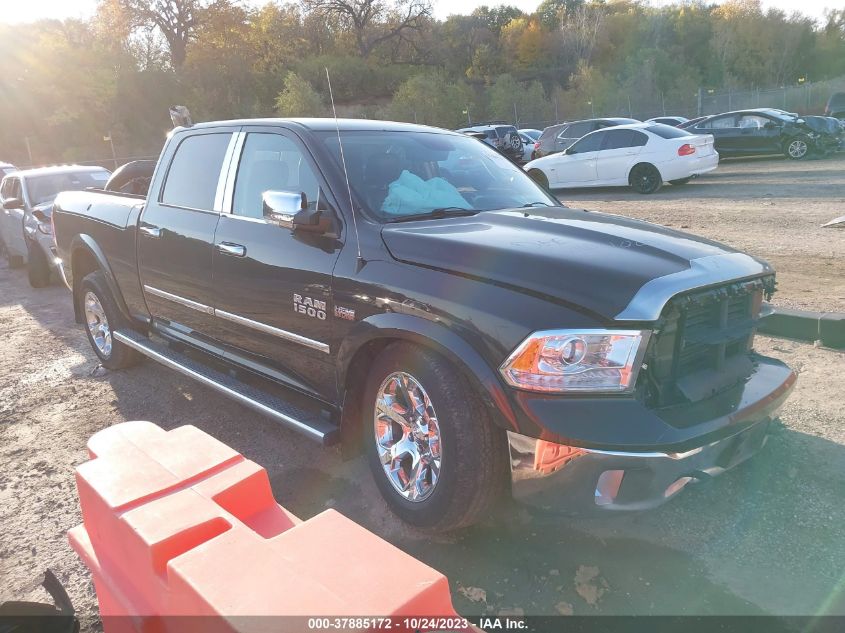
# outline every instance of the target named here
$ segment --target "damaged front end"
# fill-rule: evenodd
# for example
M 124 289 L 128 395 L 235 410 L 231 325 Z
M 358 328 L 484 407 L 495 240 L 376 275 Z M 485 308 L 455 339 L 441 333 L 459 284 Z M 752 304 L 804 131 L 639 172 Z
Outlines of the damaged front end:
M 771 420 L 794 386 L 795 374 L 781 362 L 753 353 L 753 339 L 765 301 L 774 293 L 774 276 L 770 276 L 677 295 L 666 304 L 653 330 L 634 398 L 612 402 L 612 417 L 603 415 L 594 405 L 595 417 L 582 422 L 597 429 L 631 425 L 630 435 L 651 433 L 647 444 L 637 445 L 633 438 L 629 449 L 591 445 L 576 446 L 560 443 L 561 438 L 537 439 L 509 432 L 513 496 L 527 504 L 550 510 L 579 513 L 591 510 L 640 510 L 660 505 L 691 483 L 714 477 L 751 457 L 765 444 Z

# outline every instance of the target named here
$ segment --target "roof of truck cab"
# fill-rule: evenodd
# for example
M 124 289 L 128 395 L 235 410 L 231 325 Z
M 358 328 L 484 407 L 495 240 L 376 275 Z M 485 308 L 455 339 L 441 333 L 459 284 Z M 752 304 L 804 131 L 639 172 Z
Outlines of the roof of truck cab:
M 189 128 L 178 128 L 182 131 L 220 127 L 243 126 L 264 126 L 299 127 L 318 132 L 335 131 L 338 127 L 342 131 L 359 131 L 430 132 L 434 131 L 442 133 L 453 134 L 458 134 L 450 130 L 428 126 L 401 122 L 361 119 L 306 118 L 263 118 L 261 119 L 243 119 L 197 123 Z

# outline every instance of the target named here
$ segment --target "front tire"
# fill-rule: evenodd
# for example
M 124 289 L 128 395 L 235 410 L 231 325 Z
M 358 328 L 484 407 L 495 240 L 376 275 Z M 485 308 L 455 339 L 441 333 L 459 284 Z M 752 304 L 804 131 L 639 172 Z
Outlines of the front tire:
M 107 285 L 104 274 L 98 270 L 86 275 L 81 283 L 79 300 L 84 317 L 87 335 L 92 348 L 104 367 L 113 370 L 127 368 L 137 363 L 141 357 L 137 351 L 113 339 L 113 331 L 125 326 L 125 319 L 118 308 L 115 300 Z
M 794 160 L 802 160 L 808 157 L 810 151 L 808 139 L 799 136 L 788 140 L 784 144 L 784 153 L 787 158 Z
M 367 460 L 377 487 L 392 511 L 409 524 L 431 531 L 446 531 L 468 526 L 476 522 L 491 509 L 498 496 L 504 491 L 508 465 L 507 441 L 503 431 L 493 425 L 473 386 L 451 363 L 427 349 L 403 342 L 389 345 L 373 364 L 364 389 L 362 413 L 362 424 Z
M 656 193 L 661 187 L 663 183 L 660 173 L 655 166 L 647 163 L 642 163 L 635 166 L 631 171 L 629 177 L 629 183 L 632 188 L 639 193 L 644 194 L 649 194 Z
M 50 284 L 51 272 L 48 260 L 44 253 L 42 248 L 36 243 L 28 242 L 28 260 L 27 264 L 28 272 L 28 280 L 31 287 L 36 288 L 44 288 Z

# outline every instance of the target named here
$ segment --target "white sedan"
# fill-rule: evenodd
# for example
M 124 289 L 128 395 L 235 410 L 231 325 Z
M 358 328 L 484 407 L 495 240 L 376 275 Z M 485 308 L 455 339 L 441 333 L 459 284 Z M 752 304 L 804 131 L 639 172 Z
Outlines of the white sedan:
M 563 152 L 546 156 L 527 163 L 524 168 L 535 181 L 547 188 L 564 188 L 618 186 L 629 186 L 641 193 L 655 193 L 665 181 L 677 185 L 685 184 L 694 177 L 715 169 L 719 160 L 712 135 L 693 135 L 684 130 L 657 123 L 636 123 L 598 130 L 583 137 Z

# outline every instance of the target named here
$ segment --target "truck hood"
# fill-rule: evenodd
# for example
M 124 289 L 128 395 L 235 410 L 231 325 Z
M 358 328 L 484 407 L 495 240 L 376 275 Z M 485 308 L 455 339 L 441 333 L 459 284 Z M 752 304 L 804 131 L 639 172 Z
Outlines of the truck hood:
M 717 243 L 640 221 L 605 214 L 553 207 L 540 209 L 486 211 L 470 217 L 458 217 L 385 225 L 381 235 L 392 256 L 400 261 L 469 276 L 547 298 L 593 314 L 610 321 L 649 321 L 657 319 L 669 298 L 680 292 L 741 279 L 765 276 L 773 272 L 767 264 Z

